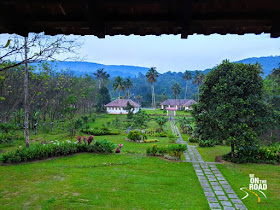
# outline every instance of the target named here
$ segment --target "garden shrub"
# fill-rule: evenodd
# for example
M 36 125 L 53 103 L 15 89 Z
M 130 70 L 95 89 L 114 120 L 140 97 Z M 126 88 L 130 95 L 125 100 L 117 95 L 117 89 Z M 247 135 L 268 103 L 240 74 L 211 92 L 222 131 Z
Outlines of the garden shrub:
M 115 131 L 111 131 L 107 128 L 102 128 L 99 130 L 100 129 L 96 127 L 95 129 L 91 128 L 87 129 L 86 128 L 82 128 L 80 131 L 87 134 L 96 136 L 111 135 L 119 135 L 119 132 Z
M 9 132 L 7 133 L 0 133 L 0 144 L 6 143 L 10 143 L 14 140 L 18 140 L 19 136 L 17 134 L 15 135 L 16 134 L 12 134 Z
M 173 134 L 169 134 L 168 136 L 170 144 L 171 143 L 175 143 L 177 138 L 177 136 Z
M 271 163 L 275 164 L 276 163 L 280 163 L 280 151 L 279 144 L 278 146 L 266 147 L 261 148 L 257 146 L 251 146 L 241 147 L 234 153 L 234 157 L 231 157 L 231 153 L 229 153 L 223 156 L 224 161 L 225 160 L 230 161 L 237 163 Z
M 189 139 L 189 142 L 193 143 L 197 143 L 199 140 L 197 138 L 193 137 L 189 137 L 188 141 Z
M 158 139 L 151 139 L 147 140 L 144 140 L 145 143 L 149 143 L 158 142 Z
M 32 145 L 28 148 L 25 147 L 17 149 L 16 150 L 2 155 L 0 159 L 2 163 L 13 163 L 26 162 L 36 160 L 40 160 L 48 158 L 53 157 L 63 156 L 72 154 L 84 152 L 97 153 L 111 153 L 114 151 L 115 145 L 107 140 L 97 141 L 91 144 L 82 144 L 77 142 L 73 143 L 69 141 L 63 142 L 59 142 L 57 141 L 53 143 L 47 144 L 38 144 Z
M 133 141 L 140 141 L 141 139 L 141 132 L 136 130 L 133 130 L 129 132 L 128 135 L 128 139 L 132 140 Z
M 200 140 L 199 142 L 199 146 L 202 147 L 214 147 L 216 143 L 214 140 L 207 140 L 203 141 L 205 140 Z
M 146 154 L 148 155 L 157 156 L 161 156 L 165 157 L 169 155 L 169 156 L 174 157 L 171 159 L 174 159 L 179 160 L 184 151 L 187 150 L 187 146 L 183 144 L 176 144 L 168 145 L 164 147 L 159 147 L 155 144 L 150 147 L 146 149 Z

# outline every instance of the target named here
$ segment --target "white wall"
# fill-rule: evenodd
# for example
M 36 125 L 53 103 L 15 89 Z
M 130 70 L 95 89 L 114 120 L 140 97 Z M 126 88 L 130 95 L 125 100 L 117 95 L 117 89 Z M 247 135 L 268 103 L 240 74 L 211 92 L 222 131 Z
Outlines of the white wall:
M 128 111 L 123 109 L 123 107 L 107 107 L 107 112 L 110 114 L 128 114 Z M 138 112 L 139 110 L 139 108 L 135 108 L 135 110 L 133 112 L 134 114 Z

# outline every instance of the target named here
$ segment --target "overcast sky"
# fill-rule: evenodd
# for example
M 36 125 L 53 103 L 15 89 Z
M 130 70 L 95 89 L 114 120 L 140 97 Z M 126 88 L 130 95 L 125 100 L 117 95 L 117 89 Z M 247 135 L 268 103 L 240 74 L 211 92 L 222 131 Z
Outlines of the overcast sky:
M 225 59 L 235 61 L 250 57 L 272 56 L 280 55 L 280 38 L 270 38 L 270 34 L 265 34 L 257 35 L 249 34 L 241 36 L 235 35 L 219 35 L 215 34 L 210 36 L 198 35 L 193 35 L 188 37 L 188 39 L 181 39 L 180 36 L 168 35 L 158 36 L 147 36 L 143 37 L 139 36 L 108 36 L 104 39 L 99 39 L 93 36 L 85 36 L 85 44 L 82 50 L 82 54 L 86 56 L 86 61 L 94 62 L 106 64 L 131 65 L 149 67 L 156 66 L 159 72 L 172 71 L 197 70 L 201 70 L 215 66 Z
M 106 36 L 105 39 L 99 39 L 94 36 L 87 36 L 81 37 L 85 43 L 81 49 L 80 56 L 85 57 L 84 61 L 100 63 L 110 65 L 128 65 L 148 67 L 157 67 L 159 72 L 193 70 L 202 70 L 213 67 L 225 59 L 229 59 L 231 61 L 235 61 L 250 57 L 273 56 L 280 55 L 280 38 L 270 38 L 269 34 L 254 35 L 250 34 L 240 36 L 238 35 L 220 35 L 214 34 L 209 36 L 199 35 L 193 35 L 188 37 L 188 39 L 181 39 L 180 35 L 176 36 L 172 35 L 152 36 Z M 7 39 L 7 35 L 0 35 L 0 41 L 5 43 Z

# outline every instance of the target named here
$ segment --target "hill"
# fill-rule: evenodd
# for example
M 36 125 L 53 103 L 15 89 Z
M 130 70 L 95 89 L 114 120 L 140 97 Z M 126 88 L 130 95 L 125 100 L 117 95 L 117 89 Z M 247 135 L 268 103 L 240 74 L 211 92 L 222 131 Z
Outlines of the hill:
M 135 66 L 117 65 L 106 65 L 97 63 L 85 62 L 66 61 L 62 62 L 54 62 L 50 64 L 58 70 L 65 70 L 67 69 L 72 72 L 76 75 L 91 74 L 97 70 L 98 69 L 104 68 L 111 76 L 112 77 L 118 76 L 127 77 L 131 77 L 138 76 L 139 73 L 145 74 L 148 70 L 150 68 L 144 67 Z M 258 57 L 247 58 L 239 61 L 235 61 L 235 62 L 240 63 L 253 64 L 257 62 L 261 64 L 263 67 L 264 74 L 263 77 L 265 77 L 269 74 L 270 74 L 272 69 L 278 67 L 280 62 L 280 56 L 271 56 L 267 57 L 262 57 L 256 58 Z M 207 74 L 212 69 L 210 68 L 203 70 L 199 70 Z M 182 72 L 184 71 L 183 69 Z
M 132 77 L 137 76 L 140 72 L 144 74 L 146 73 L 149 68 L 143 67 L 134 66 L 116 65 L 105 65 L 96 63 L 86 62 L 85 62 L 63 61 L 65 62 L 53 62 L 52 61 L 51 66 L 55 67 L 58 70 L 64 70 L 68 69 L 69 71 L 73 72 L 77 75 L 91 74 L 97 70 L 103 68 L 109 73 L 111 77 L 119 76 L 126 77 Z

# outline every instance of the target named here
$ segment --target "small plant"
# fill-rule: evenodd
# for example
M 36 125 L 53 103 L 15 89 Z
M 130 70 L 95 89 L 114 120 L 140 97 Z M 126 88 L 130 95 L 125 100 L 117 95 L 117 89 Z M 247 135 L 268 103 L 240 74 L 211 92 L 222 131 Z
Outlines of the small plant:
M 129 132 L 128 135 L 128 139 L 132 140 L 133 141 L 140 141 L 141 139 L 141 132 L 139 131 L 133 130 Z
M 202 147 L 214 147 L 216 145 L 216 141 L 212 140 L 206 140 L 204 141 L 202 140 L 199 141 L 199 146 Z
M 77 138 L 78 143 L 80 144 L 82 139 L 82 137 L 78 135 Z
M 151 139 L 147 140 L 144 140 L 145 143 L 149 143 L 158 142 L 158 139 Z
M 146 149 L 146 153 L 149 155 L 156 156 L 158 152 L 158 146 L 155 144 L 153 144 L 152 147 Z
M 189 137 L 189 140 L 188 138 L 189 142 L 193 143 L 197 143 L 198 141 L 198 139 L 194 137 Z
M 87 141 L 88 143 L 89 146 L 92 142 L 94 138 L 93 139 L 93 135 L 89 136 Z

